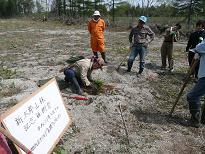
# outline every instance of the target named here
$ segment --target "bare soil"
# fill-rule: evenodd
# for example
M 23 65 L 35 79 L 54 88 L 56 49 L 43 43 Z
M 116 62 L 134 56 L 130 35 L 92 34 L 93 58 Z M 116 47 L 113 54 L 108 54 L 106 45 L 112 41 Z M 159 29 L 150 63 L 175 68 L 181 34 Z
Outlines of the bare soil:
M 96 95 L 88 95 L 89 102 L 76 100 L 64 97 L 65 104 L 68 108 L 68 112 L 72 115 L 72 126 L 64 135 L 56 147 L 64 148 L 67 154 L 100 154 L 109 153 L 107 154 L 130 153 L 134 154 L 143 153 L 163 153 L 161 154 L 174 153 L 179 154 L 183 153 L 198 154 L 205 153 L 205 131 L 204 127 L 198 129 L 184 126 L 180 122 L 189 119 L 189 113 L 186 100 L 186 92 L 194 85 L 193 81 L 188 85 L 174 113 L 172 118 L 167 117 L 183 83 L 188 68 L 187 57 L 185 50 L 187 40 L 183 39 L 174 45 L 175 71 L 172 73 L 160 70 L 161 61 L 160 54 L 160 48 L 163 40 L 162 36 L 157 36 L 149 47 L 146 58 L 146 67 L 142 75 L 138 75 L 138 58 L 136 59 L 131 73 L 126 73 L 126 60 L 120 70 L 116 71 L 117 67 L 124 58 L 128 56 L 128 40 L 129 30 L 117 32 L 107 28 L 105 33 L 106 47 L 106 53 L 110 64 L 104 67 L 103 71 L 99 70 L 95 71 L 93 75 L 94 79 L 102 80 L 104 84 L 111 85 L 115 89 Z M 89 44 L 89 35 L 85 24 L 77 26 L 68 26 L 55 22 L 41 22 L 19 19 L 10 19 L 8 20 L 0 20 L 0 63 L 2 68 L 0 70 L 3 80 L 0 84 L 0 101 L 1 113 L 5 112 L 9 107 L 14 105 L 22 99 L 35 91 L 39 80 L 51 78 L 57 76 L 63 80 L 64 76 L 59 70 L 66 66 L 66 60 L 73 55 L 82 55 L 86 57 L 91 57 L 92 53 Z M 68 95 L 72 94 L 69 88 L 64 90 Z

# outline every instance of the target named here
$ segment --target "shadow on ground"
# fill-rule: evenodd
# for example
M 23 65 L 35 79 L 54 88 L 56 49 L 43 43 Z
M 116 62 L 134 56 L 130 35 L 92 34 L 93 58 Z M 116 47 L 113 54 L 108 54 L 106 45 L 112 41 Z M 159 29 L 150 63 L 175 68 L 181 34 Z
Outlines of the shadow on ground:
M 131 110 L 131 114 L 133 114 L 137 119 L 137 120 L 145 123 L 156 124 L 162 125 L 173 124 L 181 125 L 183 121 L 185 121 L 189 119 L 179 116 L 175 115 L 171 117 L 170 118 L 169 113 L 164 113 L 157 111 L 143 111 L 139 109 L 133 109 L 135 110 Z

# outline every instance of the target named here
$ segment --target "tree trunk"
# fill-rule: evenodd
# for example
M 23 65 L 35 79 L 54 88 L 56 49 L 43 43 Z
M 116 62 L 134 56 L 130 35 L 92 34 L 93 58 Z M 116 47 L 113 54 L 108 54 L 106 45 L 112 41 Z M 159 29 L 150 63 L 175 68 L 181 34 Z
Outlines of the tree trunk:
M 67 1 L 63 0 L 63 10 L 64 16 L 66 13 L 66 2 Z
M 112 8 L 113 8 L 112 12 L 112 16 L 113 22 L 115 21 L 114 17 L 115 18 L 114 5 L 115 7 L 115 0 L 113 0 Z
M 97 1 L 95 0 L 94 4 L 95 6 L 95 10 L 97 10 Z
M 190 30 L 191 20 L 192 8 L 192 4 L 193 0 L 190 0 L 190 3 L 188 13 L 187 20 L 188 30 Z

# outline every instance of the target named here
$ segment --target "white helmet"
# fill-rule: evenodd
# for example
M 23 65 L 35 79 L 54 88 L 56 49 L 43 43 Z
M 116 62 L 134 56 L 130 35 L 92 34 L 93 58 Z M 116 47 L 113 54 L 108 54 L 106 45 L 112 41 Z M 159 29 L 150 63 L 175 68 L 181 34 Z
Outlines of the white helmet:
M 95 10 L 93 16 L 101 16 L 99 11 L 96 10 L 96 12 Z

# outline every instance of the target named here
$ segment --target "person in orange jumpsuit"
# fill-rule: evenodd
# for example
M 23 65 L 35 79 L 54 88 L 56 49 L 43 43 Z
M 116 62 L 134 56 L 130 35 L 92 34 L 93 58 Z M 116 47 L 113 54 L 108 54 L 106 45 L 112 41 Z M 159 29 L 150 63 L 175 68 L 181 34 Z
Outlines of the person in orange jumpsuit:
M 105 24 L 104 20 L 100 18 L 101 16 L 99 11 L 95 11 L 92 17 L 92 20 L 89 21 L 88 26 L 88 30 L 91 36 L 91 46 L 94 56 L 98 58 L 98 52 L 100 52 L 103 59 L 105 63 L 107 63 L 104 49 L 105 48 L 104 37 Z

